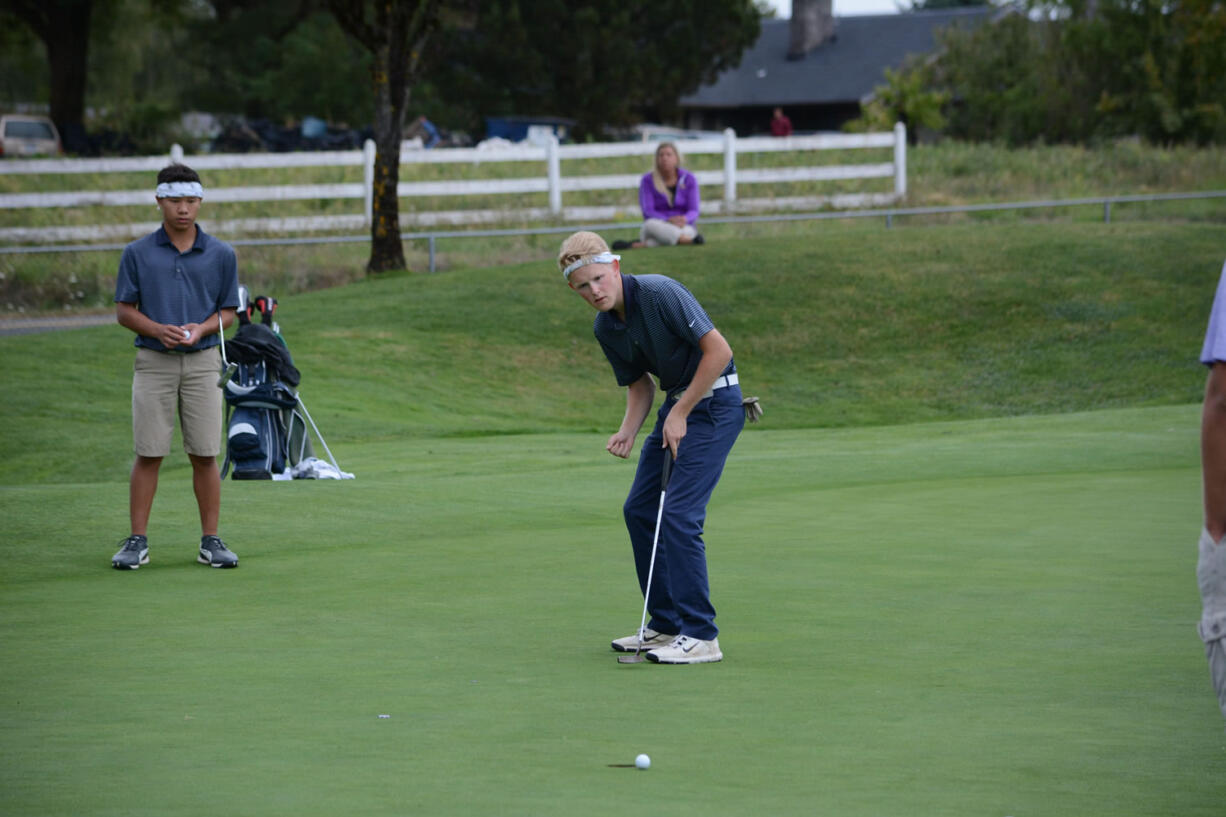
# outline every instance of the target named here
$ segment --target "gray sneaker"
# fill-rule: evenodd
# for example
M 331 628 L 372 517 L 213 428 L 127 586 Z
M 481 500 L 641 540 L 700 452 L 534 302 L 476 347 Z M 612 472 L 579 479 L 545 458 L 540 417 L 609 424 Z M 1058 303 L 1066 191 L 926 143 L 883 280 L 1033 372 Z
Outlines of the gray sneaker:
M 644 627 L 642 631 L 642 638 L 641 645 L 644 652 L 655 648 L 669 645 L 676 639 L 677 635 L 660 633 L 650 628 Z M 636 652 L 639 648 L 639 633 L 611 641 L 612 649 L 619 652 Z
M 112 566 L 117 569 L 137 569 L 141 566 L 149 563 L 147 539 L 145 535 L 131 535 L 121 542 L 121 549 L 112 556 Z
M 217 568 L 233 568 L 238 566 L 238 556 L 230 551 L 220 537 L 214 535 L 202 536 L 198 558 L 198 562 Z

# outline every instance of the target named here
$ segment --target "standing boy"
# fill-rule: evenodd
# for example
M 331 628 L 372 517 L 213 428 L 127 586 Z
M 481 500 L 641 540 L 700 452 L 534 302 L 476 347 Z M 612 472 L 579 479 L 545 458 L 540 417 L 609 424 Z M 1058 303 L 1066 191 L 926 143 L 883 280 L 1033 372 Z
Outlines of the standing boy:
M 137 349 L 132 386 L 132 411 L 135 458 L 130 479 L 130 533 L 111 560 L 116 569 L 136 569 L 149 561 L 147 530 L 161 462 L 169 454 L 176 413 L 180 419 L 185 451 L 189 457 L 202 534 L 197 561 L 215 567 L 237 567 L 238 558 L 219 537 L 220 479 L 216 458 L 220 451 L 222 423 L 222 392 L 217 383 L 221 365 L 218 334 L 233 321 L 238 303 L 237 265 L 233 248 L 207 235 L 195 223 L 204 191 L 197 173 L 182 164 L 172 164 L 158 173 L 155 197 L 163 218 L 162 226 L 155 232 L 126 246 L 120 261 L 115 296 L 118 323 L 134 332 Z
M 1199 538 L 1197 575 L 1202 601 L 1202 616 L 1197 629 L 1204 643 L 1212 681 L 1222 713 L 1226 716 L 1226 409 L 1226 267 L 1224 265 L 1217 289 L 1200 358 L 1209 369 L 1202 412 L 1201 439 L 1204 515 L 1202 531 Z
M 623 509 L 633 548 L 639 581 L 652 619 L 640 633 L 612 641 L 614 651 L 633 652 L 642 644 L 650 661 L 666 664 L 706 663 L 722 660 L 709 592 L 703 529 L 708 501 L 718 481 L 728 455 L 746 420 L 731 348 L 691 293 L 683 285 L 663 275 L 622 275 L 617 255 L 612 255 L 604 239 L 592 232 L 577 232 L 563 242 L 557 261 L 570 287 L 599 312 L 593 329 L 620 385 L 627 387 L 626 411 L 620 429 L 610 437 L 605 448 L 615 456 L 627 458 L 654 401 L 655 376 L 666 395 L 654 427 L 642 446 L 635 478 Z M 675 458 L 661 514 L 658 547 L 650 589 L 648 583 L 661 471 L 666 455 Z

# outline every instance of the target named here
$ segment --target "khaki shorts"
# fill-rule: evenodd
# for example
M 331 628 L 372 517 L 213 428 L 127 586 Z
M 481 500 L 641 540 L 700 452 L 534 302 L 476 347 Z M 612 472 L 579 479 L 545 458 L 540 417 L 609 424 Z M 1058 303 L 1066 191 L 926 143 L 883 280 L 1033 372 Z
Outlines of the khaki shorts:
M 190 354 L 166 353 L 139 348 L 135 359 L 132 389 L 132 405 L 134 452 L 141 457 L 165 457 L 170 453 L 176 410 L 179 416 L 185 451 L 190 455 L 217 457 L 221 448 L 223 394 L 217 383 L 221 368 L 219 348 L 213 348 Z

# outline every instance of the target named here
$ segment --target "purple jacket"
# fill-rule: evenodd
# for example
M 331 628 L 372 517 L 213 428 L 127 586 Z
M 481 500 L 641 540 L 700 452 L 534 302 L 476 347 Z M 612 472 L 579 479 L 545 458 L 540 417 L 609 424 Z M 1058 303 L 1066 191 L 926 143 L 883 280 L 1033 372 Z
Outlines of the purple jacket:
M 652 173 L 645 174 L 641 179 L 639 195 L 640 204 L 644 219 L 654 218 L 664 220 L 677 215 L 684 216 L 687 224 L 694 224 L 699 216 L 700 204 L 699 186 L 694 175 L 683 168 L 679 168 L 677 189 L 674 198 L 674 205 L 670 206 L 666 197 L 655 190 Z

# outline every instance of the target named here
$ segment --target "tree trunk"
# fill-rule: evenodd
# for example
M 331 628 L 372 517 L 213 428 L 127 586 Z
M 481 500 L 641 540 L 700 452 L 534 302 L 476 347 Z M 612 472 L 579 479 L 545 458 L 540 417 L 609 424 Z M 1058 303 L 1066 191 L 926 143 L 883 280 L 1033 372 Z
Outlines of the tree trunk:
M 24 0 L 4 5 L 27 24 L 44 43 L 50 71 L 50 116 L 59 131 L 64 148 L 70 152 L 80 152 L 88 146 L 84 126 L 84 116 L 88 50 L 93 0 Z
M 367 268 L 368 272 L 379 272 L 406 268 L 399 218 L 398 190 L 401 140 L 408 97 L 405 81 L 406 67 L 403 52 L 394 41 L 377 50 L 372 68 L 375 101 L 374 139 L 376 146 L 371 235 L 371 253 Z
M 374 140 L 376 145 L 371 233 L 372 241 L 368 273 L 406 268 L 400 229 L 398 192 L 400 147 L 411 85 L 418 75 L 425 46 L 437 24 L 440 0 L 376 0 L 370 4 L 365 0 L 328 0 L 329 7 L 343 29 L 372 53 L 372 82 L 375 98 Z
M 53 27 L 46 44 L 50 66 L 50 117 L 57 125 L 65 151 L 82 154 L 88 147 L 84 123 L 84 116 L 91 6 L 90 1 L 72 4 L 78 7 L 73 13 L 65 15 L 58 26 Z

